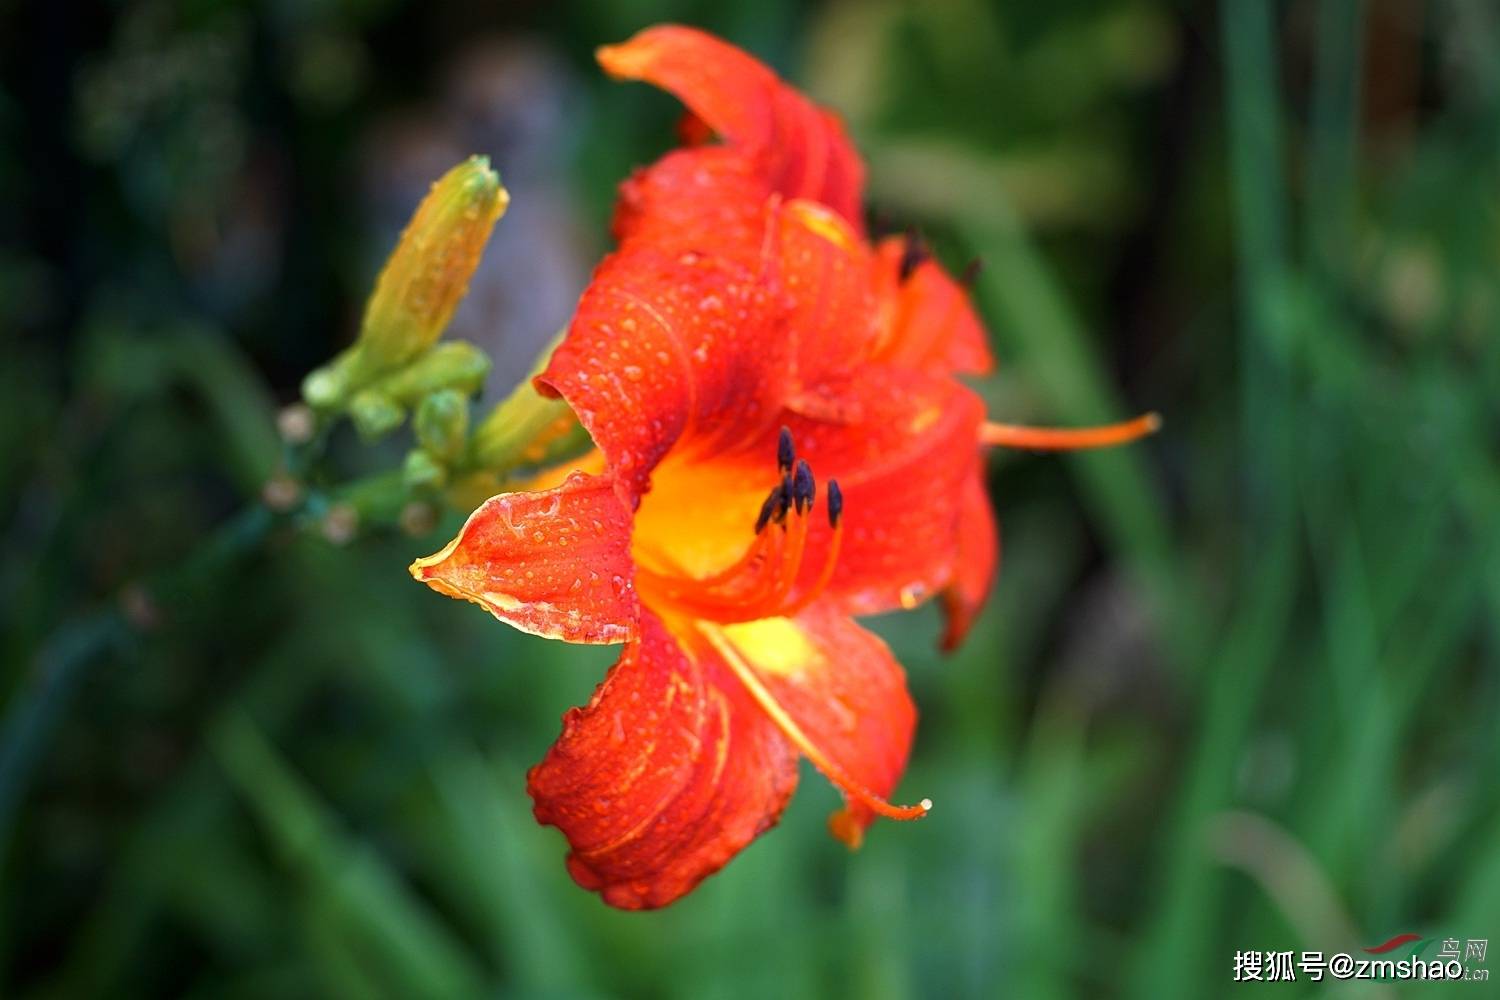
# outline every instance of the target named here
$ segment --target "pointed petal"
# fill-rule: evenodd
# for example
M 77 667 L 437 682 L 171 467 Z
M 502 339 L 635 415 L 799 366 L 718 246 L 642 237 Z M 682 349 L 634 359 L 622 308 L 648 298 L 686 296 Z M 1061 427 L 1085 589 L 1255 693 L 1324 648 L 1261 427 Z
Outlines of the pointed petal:
M 843 495 L 843 539 L 827 593 L 849 613 L 859 615 L 917 605 L 950 581 L 958 558 L 957 527 L 965 480 L 978 454 L 977 433 L 983 418 L 983 403 L 955 380 L 870 364 L 851 377 L 830 380 L 797 400 L 798 411 L 786 417 L 801 456 L 806 457 L 820 481 L 839 480 Z M 828 551 L 831 534 L 824 516 L 813 520 L 801 577 L 805 584 L 814 578 Z
M 582 643 L 617 643 L 632 637 L 640 611 L 633 585 L 634 567 L 630 554 L 631 516 L 609 477 L 574 473 L 560 486 L 544 491 L 502 494 L 487 501 L 473 512 L 457 536 L 442 550 L 411 565 L 412 577 L 445 594 L 475 602 L 503 621 L 532 634 Z
M 792 741 L 845 794 L 846 808 L 829 819 L 833 833 L 854 848 L 875 815 L 869 803 L 872 798 L 884 806 L 904 772 L 916 726 L 916 711 L 906 688 L 904 672 L 883 641 L 828 605 L 815 605 L 795 618 L 773 618 L 736 625 L 700 626 Z
M 698 30 L 672 25 L 648 28 L 621 45 L 601 47 L 597 55 L 603 68 L 617 78 L 647 81 L 676 95 L 698 119 L 723 137 L 727 144 L 753 158 L 774 189 L 786 196 L 809 198 L 831 207 L 860 232 L 864 167 L 839 121 L 779 79 L 768 67 L 738 48 Z
M 999 531 L 991 505 L 980 459 L 965 484 L 958 519 L 958 553 L 952 577 L 941 596 L 947 623 L 940 647 L 951 652 L 962 643 L 989 594 L 998 566 L 1000 550 Z
M 868 358 L 876 332 L 875 298 L 871 280 L 871 254 L 857 232 L 836 213 L 812 201 L 793 200 L 780 207 L 778 241 L 779 276 L 792 311 L 787 324 L 795 340 L 794 377 L 799 384 L 814 384 L 834 374 L 848 371 Z
M 775 420 L 789 375 L 783 312 L 760 276 L 723 253 L 667 252 L 643 240 L 633 240 L 602 263 L 580 301 L 568 333 L 536 381 L 541 391 L 565 398 L 607 458 L 611 469 L 634 500 L 648 488 L 652 469 L 680 439 L 706 452 L 752 438 Z
M 563 734 L 527 778 L 538 822 L 559 827 L 570 843 L 569 871 L 581 886 L 600 893 L 607 904 L 626 909 L 662 907 L 688 892 L 776 822 L 797 783 L 796 756 L 784 738 L 712 651 L 687 656 L 658 618 L 645 611 L 638 641 L 629 644 L 588 705 L 565 714 Z
M 985 328 L 972 307 L 968 291 L 931 258 L 920 261 L 906 276 L 902 274 L 907 238 L 891 237 L 881 240 L 876 249 L 874 271 L 880 304 L 881 343 L 875 358 L 893 365 L 918 368 L 938 374 L 986 374 L 995 367 Z
M 675 151 L 635 173 L 621 185 L 613 223 L 613 233 L 622 246 L 634 241 L 650 243 L 667 252 L 712 252 L 730 258 L 749 270 L 758 270 L 764 250 L 767 217 L 766 202 L 773 192 L 752 161 L 737 151 L 719 145 Z

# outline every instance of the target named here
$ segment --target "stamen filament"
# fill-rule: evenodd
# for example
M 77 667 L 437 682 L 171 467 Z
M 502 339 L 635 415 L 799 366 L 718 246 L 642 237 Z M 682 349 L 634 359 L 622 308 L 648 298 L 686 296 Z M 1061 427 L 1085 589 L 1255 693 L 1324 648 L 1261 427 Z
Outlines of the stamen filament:
M 827 757 L 787 713 L 720 629 L 710 623 L 700 622 L 696 628 L 722 657 L 758 704 L 796 747 L 834 784 L 849 798 L 857 801 L 878 815 L 895 820 L 913 820 L 922 818 L 930 811 L 932 804 L 928 798 L 915 805 L 907 806 L 894 805 L 865 787 L 838 764 Z
M 1154 433 L 1161 428 L 1161 418 L 1156 412 L 1150 412 L 1130 420 L 1108 425 L 1082 428 L 1046 428 L 991 422 L 986 422 L 981 426 L 980 440 L 983 444 L 1021 449 L 1051 451 L 1077 450 L 1107 447 L 1128 443 Z
M 837 566 L 843 534 L 842 525 L 838 524 L 833 528 L 823 566 L 816 580 L 802 595 L 791 601 L 780 610 L 779 615 L 783 617 L 793 617 L 811 604 L 827 587 Z
M 746 622 L 776 615 L 788 597 L 799 575 L 808 533 L 807 516 L 798 514 L 793 520 L 787 531 L 787 547 L 782 554 L 774 588 L 758 601 L 746 604 L 737 617 Z

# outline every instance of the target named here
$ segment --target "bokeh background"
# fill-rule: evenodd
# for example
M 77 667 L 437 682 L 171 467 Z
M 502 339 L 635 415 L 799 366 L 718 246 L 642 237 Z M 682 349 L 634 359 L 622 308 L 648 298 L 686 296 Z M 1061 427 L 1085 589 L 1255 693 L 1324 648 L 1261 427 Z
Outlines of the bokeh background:
M 10 3 L 0 5 L 0 993 L 9 997 L 1219 997 L 1231 992 L 1236 950 L 1350 950 L 1403 932 L 1464 939 L 1500 938 L 1500 10 L 1485 0 L 905 2 L 226 2 Z M 1004 570 L 980 627 L 957 656 L 938 656 L 934 612 L 876 621 L 907 666 L 923 720 L 903 795 L 937 801 L 926 822 L 879 825 L 852 856 L 822 830 L 837 794 L 811 770 L 782 824 L 684 901 L 657 914 L 614 913 L 566 877 L 561 836 L 532 823 L 523 775 L 600 677 L 612 653 L 537 641 L 411 583 L 404 566 L 446 540 L 454 519 L 332 518 L 319 482 L 298 517 L 273 516 L 261 498 L 282 457 L 275 419 L 305 373 L 349 342 L 377 266 L 427 183 L 471 151 L 490 154 L 515 199 L 455 326 L 498 360 L 487 400 L 499 398 L 565 317 L 605 239 L 613 184 L 672 144 L 676 104 L 646 87 L 606 83 L 590 51 L 666 18 L 706 26 L 757 53 L 845 116 L 870 162 L 872 212 L 889 228 L 920 227 L 952 269 L 983 258 L 976 292 L 1003 368 L 981 387 L 999 419 L 1074 424 L 1161 409 L 1166 431 L 1131 449 L 1078 457 L 996 454 L 989 477 L 1004 532 Z M 372 449 L 341 431 L 323 475 L 329 485 L 400 463 L 402 439 Z M 1406 995 L 1388 984 L 1330 989 L 1303 980 L 1282 995 Z

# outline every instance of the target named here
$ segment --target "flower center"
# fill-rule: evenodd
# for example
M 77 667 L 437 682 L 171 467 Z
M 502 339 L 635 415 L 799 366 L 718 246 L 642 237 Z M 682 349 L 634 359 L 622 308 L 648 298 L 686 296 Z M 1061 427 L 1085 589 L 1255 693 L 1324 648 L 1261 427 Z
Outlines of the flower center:
M 837 564 L 842 538 L 842 494 L 836 480 L 827 484 L 825 507 L 831 534 L 823 565 L 811 582 L 800 587 L 810 521 L 817 505 L 817 485 L 809 463 L 796 457 L 792 433 L 783 427 L 778 442 L 778 469 L 780 479 L 763 502 L 755 524 L 755 538 L 729 566 L 710 574 L 695 577 L 671 562 L 669 553 L 651 552 L 669 568 L 653 568 L 637 563 L 636 587 L 649 605 L 673 610 L 687 617 L 730 623 L 797 615 L 826 589 Z

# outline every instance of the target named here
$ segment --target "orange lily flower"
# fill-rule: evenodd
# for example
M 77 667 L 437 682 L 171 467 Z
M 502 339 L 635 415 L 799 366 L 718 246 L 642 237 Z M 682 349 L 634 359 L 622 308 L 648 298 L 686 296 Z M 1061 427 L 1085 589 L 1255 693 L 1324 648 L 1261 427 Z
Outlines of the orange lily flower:
M 569 404 L 598 447 L 584 462 L 531 491 L 500 494 L 482 505 L 445 549 L 412 565 L 413 576 L 443 593 L 473 601 L 521 630 L 576 643 L 624 643 L 624 652 L 586 706 L 565 714 L 562 735 L 527 780 L 537 819 L 564 832 L 574 880 L 622 909 L 660 907 L 684 895 L 777 821 L 797 782 L 797 756 L 806 756 L 843 794 L 846 806 L 829 821 L 834 835 L 856 847 L 873 818 L 918 819 L 931 807 L 888 802 L 905 767 L 917 718 L 901 668 L 883 642 L 852 619 L 941 596 L 948 618 L 945 646 L 959 643 L 984 599 L 996 570 L 997 534 L 982 476 L 983 443 L 1060 448 L 1126 440 L 1148 429 L 1148 420 L 1089 432 L 1041 431 L 986 423 L 982 401 L 954 377 L 992 368 L 986 335 L 961 286 L 911 240 L 866 241 L 861 220 L 863 166 L 840 123 L 742 51 L 694 29 L 662 25 L 598 53 L 612 76 L 651 82 L 677 95 L 692 112 L 686 134 L 723 141 L 677 149 L 623 183 L 614 226 L 619 248 L 601 263 L 536 388 Z

